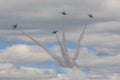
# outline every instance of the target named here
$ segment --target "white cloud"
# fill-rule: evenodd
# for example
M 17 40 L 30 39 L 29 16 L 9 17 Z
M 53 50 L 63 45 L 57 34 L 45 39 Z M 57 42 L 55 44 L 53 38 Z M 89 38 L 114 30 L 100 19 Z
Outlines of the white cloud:
M 109 80 L 119 80 L 120 79 L 120 75 L 118 74 L 114 74 L 110 76 Z
M 120 9 L 120 4 L 119 6 L 120 1 L 118 0 L 110 0 L 112 1 L 106 0 L 105 3 L 105 4 L 108 9 L 117 10 L 119 7 Z
M 0 70 L 4 69 L 5 70 L 6 69 L 10 69 L 15 67 L 11 64 L 9 63 L 5 63 L 7 64 L 0 64 Z
M 37 68 L 23 67 L 22 66 L 18 68 L 14 65 L 13 64 L 9 64 L 5 63 L 7 64 L 1 64 L 0 65 L 2 65 L 2 69 L 0 69 L 0 78 L 7 79 L 5 80 L 14 79 L 19 79 L 24 80 L 24 79 L 28 80 L 32 80 L 37 79 L 37 80 L 42 79 L 49 79 L 55 77 L 56 77 L 56 72 L 54 70 L 50 69 L 41 69 Z
M 68 40 L 75 41 L 78 39 L 81 30 L 83 26 L 89 23 L 89 25 L 83 40 L 82 41 L 82 45 L 83 45 L 90 48 L 93 48 L 97 51 L 93 52 L 89 51 L 87 48 L 83 48 L 81 51 L 80 60 L 79 59 L 80 64 L 88 66 L 90 70 L 91 74 L 88 74 L 93 76 L 93 79 L 96 79 L 107 80 L 107 77 L 109 78 L 108 80 L 118 80 L 119 78 L 119 64 L 118 66 L 119 62 L 120 55 L 119 57 L 120 49 L 119 51 L 120 45 L 120 37 L 119 39 L 120 31 L 119 33 L 120 27 L 119 28 L 120 24 L 119 25 L 120 20 L 119 16 L 120 12 L 118 9 L 120 8 L 120 4 L 119 6 L 120 1 L 118 0 L 91 0 L 93 1 L 85 0 L 79 0 L 81 1 L 73 0 L 62 0 L 58 1 L 54 0 L 38 0 L 18 0 L 20 1 L 12 0 L 1 0 L 0 7 L 1 12 L 0 15 L 1 20 L 0 21 L 0 37 L 4 38 L 9 40 L 14 39 L 26 41 L 31 41 L 31 40 L 24 36 L 16 30 L 14 31 L 10 30 L 12 26 L 11 25 L 18 23 L 18 30 L 23 30 L 28 33 L 32 36 L 37 40 L 41 42 L 48 42 L 55 41 L 55 40 L 54 36 L 49 33 L 54 30 L 58 30 L 59 32 L 58 34 L 61 39 L 61 27 L 64 26 L 66 30 L 66 35 Z M 0 52 L 0 60 L 1 62 L 20 63 L 34 63 L 52 60 L 51 57 L 46 54 L 42 49 L 38 48 L 38 46 L 19 45 L 15 45 L 7 48 L 1 51 Z M 54 80 L 61 80 L 63 77 L 65 80 L 69 80 L 69 78 L 62 74 L 58 74 L 57 77 L 51 78 Z M 93 23 L 88 22 L 88 18 L 87 13 L 92 13 L 95 17 L 95 19 L 91 22 Z M 6 64 L 4 65 L 0 65 L 1 70 L 4 66 L 5 69 L 9 69 L 14 68 L 14 66 L 10 64 Z M 64 25 L 63 22 L 63 18 L 61 14 L 60 15 L 60 11 L 64 11 L 65 10 L 69 15 L 65 17 L 64 18 Z M 59 53 L 61 52 L 58 50 L 58 46 L 54 46 L 56 47 L 49 48 Z M 10 70 L 7 72 L 13 73 L 18 70 L 14 69 L 11 72 Z M 98 56 L 94 55 L 97 53 L 98 55 L 98 53 L 102 55 L 103 56 Z M 75 51 L 73 50 L 68 50 L 73 53 Z M 24 69 L 19 70 L 23 73 Z M 21 75 L 23 75 L 19 73 L 15 73 Z M 29 75 L 28 72 L 27 75 Z
M 50 56 L 43 50 L 41 50 L 43 49 L 37 46 L 32 46 L 17 44 L 19 45 L 16 45 L 12 46 L 0 51 L 1 55 L 0 53 L 1 57 L 0 55 L 1 59 L 1 61 L 4 62 L 21 63 L 32 63 L 30 62 L 34 63 L 33 62 L 37 63 L 45 61 L 52 60 Z
M 41 74 L 43 79 L 58 80 L 69 80 L 78 79 L 78 80 L 82 78 L 82 80 L 86 80 L 92 78 L 103 78 L 107 80 L 107 78 L 115 78 L 113 77 L 108 77 L 110 76 L 120 69 L 119 64 L 120 57 L 119 55 L 115 56 L 97 56 L 95 51 L 90 51 L 86 48 L 83 47 L 81 50 L 80 54 L 79 59 L 77 62 L 81 65 L 81 68 L 79 69 L 63 69 L 68 73 L 64 74 L 55 73 L 53 77 L 49 77 L 50 75 L 52 76 L 53 74 L 49 74 L 49 75 L 41 73 L 42 72 L 41 70 L 43 69 L 23 67 L 22 66 L 19 68 L 16 67 L 12 64 L 9 63 L 15 63 L 19 64 L 24 63 L 24 64 L 29 63 L 35 63 L 50 60 L 52 60 L 46 53 L 37 46 L 24 45 L 20 44 L 22 45 L 15 45 L 8 48 L 2 51 L 1 52 L 1 60 L 5 58 L 7 63 L 8 62 L 9 62 L 8 64 L 6 63 L 0 64 L 0 69 L 1 71 L 0 76 L 6 78 L 14 78 L 12 79 L 18 78 L 29 79 L 29 78 L 27 77 L 32 76 L 31 80 L 37 79 L 42 77 L 35 74 Z M 56 52 L 60 53 L 58 46 L 55 46 L 50 49 L 53 50 Z M 83 72 L 81 71 L 83 67 L 87 67 L 85 73 L 83 70 Z M 74 52 L 72 53 L 70 53 L 71 55 L 75 52 L 74 51 L 74 50 L 69 49 L 69 52 L 70 52 Z M 116 74 L 119 75 L 119 74 L 120 73 Z M 75 75 L 72 74 L 74 73 Z M 7 55 L 7 59 L 6 57 Z M 118 76 L 117 78 L 119 78 Z M 40 52 L 42 53 L 39 53 Z M 9 74 L 11 75 L 8 75 Z

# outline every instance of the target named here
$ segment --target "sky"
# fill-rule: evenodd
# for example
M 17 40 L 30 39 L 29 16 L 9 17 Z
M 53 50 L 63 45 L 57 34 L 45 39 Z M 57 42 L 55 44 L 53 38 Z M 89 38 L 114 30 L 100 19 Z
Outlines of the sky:
M 0 0 L 0 80 L 120 80 L 120 48 L 120 18 L 119 13 L 120 15 L 119 7 L 120 9 L 120 0 L 58 0 L 4 0 Z M 23 35 L 20 31 L 21 30 L 25 32 L 31 36 L 43 45 L 56 54 L 61 54 L 60 51 L 59 46 L 54 35 L 50 34 L 54 30 L 58 30 L 58 36 L 60 40 L 62 37 L 62 27 L 66 28 L 65 29 L 67 46 L 69 53 L 69 55 L 74 55 L 76 47 L 76 42 L 80 35 L 82 30 L 87 24 L 87 29 L 85 33 L 81 42 L 79 59 L 76 61 L 82 66 L 78 69 L 63 68 L 53 59 L 41 48 L 33 42 L 27 37 Z M 18 24 L 17 30 L 12 30 L 12 25 Z M 88 19 L 88 13 L 93 15 L 95 19 Z M 65 11 L 68 15 L 64 16 L 59 13 Z

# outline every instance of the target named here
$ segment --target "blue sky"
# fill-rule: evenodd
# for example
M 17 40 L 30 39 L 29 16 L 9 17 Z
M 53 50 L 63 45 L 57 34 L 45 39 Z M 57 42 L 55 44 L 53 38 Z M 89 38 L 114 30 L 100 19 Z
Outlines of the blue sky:
M 81 80 L 79 79 L 86 80 L 120 80 L 120 71 L 119 73 L 120 67 L 120 40 L 120 19 L 119 12 L 120 4 L 119 6 L 120 0 L 91 0 L 93 1 L 87 0 L 62 0 L 58 1 L 52 0 L 25 0 L 21 0 L 17 1 L 13 0 L 7 1 L 9 0 L 0 0 L 0 19 L 1 17 L 0 24 L 0 63 L 1 61 L 0 67 L 1 71 L 0 72 L 0 79 L 11 80 L 9 79 L 16 80 L 39 80 L 39 79 L 43 80 L 47 79 L 48 80 Z M 66 28 L 65 29 L 66 37 L 66 42 L 69 54 L 70 57 L 75 54 L 76 43 L 85 25 L 89 25 L 85 33 L 81 42 L 79 58 L 75 62 L 83 67 L 77 69 L 73 68 L 68 69 L 60 65 L 52 58 L 41 48 L 38 46 L 28 38 L 21 33 L 20 30 L 24 31 L 31 36 L 40 43 L 59 56 L 61 56 L 61 52 L 55 36 L 50 34 L 54 30 L 58 30 L 58 36 L 61 41 L 62 37 L 62 27 Z M 13 24 L 18 24 L 17 30 L 11 30 Z M 59 12 L 65 11 L 68 15 L 63 17 Z M 95 18 L 90 20 L 88 17 L 88 13 L 93 15 Z
M 27 67 L 42 68 L 51 68 L 55 70 L 56 72 L 61 73 L 65 73 L 64 69 L 61 68 L 63 67 L 59 67 L 61 66 L 57 63 L 52 61 L 44 61 L 46 62 L 39 63 L 35 63 L 21 64 L 15 64 L 16 67 L 24 66 Z M 1 42 L 0 45 L 1 43 L 0 50 L 3 50 L 14 45 L 22 44 L 29 45 L 38 45 L 33 42 L 29 42 L 16 40 L 6 40 L 8 39 L 1 38 L 0 41 Z M 66 41 L 67 48 L 71 49 L 75 49 L 76 47 L 76 43 L 71 41 Z M 58 45 L 59 46 L 58 42 L 54 41 L 56 42 L 43 43 L 41 44 L 48 48 Z M 96 51 L 92 48 L 91 48 L 88 50 L 94 51 Z M 86 71 L 84 67 L 83 70 L 81 69 L 84 73 Z
M 13 65 L 17 68 L 20 68 L 21 66 L 25 67 L 29 67 L 32 68 L 30 67 L 35 68 L 48 69 L 52 69 L 56 71 L 57 73 L 66 74 L 66 70 L 60 66 L 57 62 L 51 61 L 42 61 L 44 62 L 36 63 L 30 63 L 22 64 L 16 63 Z M 22 45 L 28 45 L 33 46 L 38 45 L 33 42 L 29 42 L 18 40 L 11 39 L 7 39 L 1 38 L 0 41 L 1 41 L 0 45 L 1 43 L 0 50 L 3 50 L 12 46 L 22 44 L 20 45 L 24 44 Z M 46 48 L 50 48 L 54 46 L 59 46 L 58 42 L 56 41 L 54 42 L 50 42 L 42 43 L 42 46 L 43 44 Z M 71 49 L 75 49 L 76 47 L 76 43 L 71 41 L 66 41 L 67 48 Z M 80 67 L 82 68 L 78 70 L 80 70 L 84 73 L 86 73 L 87 69 L 86 67 Z M 90 48 L 87 50 L 94 51 L 96 50 L 92 48 Z M 82 46 L 81 47 L 82 49 Z

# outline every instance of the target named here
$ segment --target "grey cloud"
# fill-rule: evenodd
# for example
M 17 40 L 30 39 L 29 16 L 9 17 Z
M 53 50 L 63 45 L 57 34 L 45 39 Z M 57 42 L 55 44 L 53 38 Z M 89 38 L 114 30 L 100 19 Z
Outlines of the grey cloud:
M 118 5 L 119 1 L 117 0 L 110 0 L 112 1 L 106 0 L 91 0 L 93 1 L 85 0 L 80 0 L 82 1 L 74 0 L 69 0 L 71 1 L 66 0 L 62 0 L 58 1 L 54 0 L 38 0 L 18 0 L 20 1 L 12 0 L 1 0 L 0 7 L 0 19 L 1 17 L 0 24 L 0 29 L 1 29 L 0 33 L 0 37 L 4 37 L 7 39 L 17 39 L 26 41 L 30 41 L 30 40 L 26 38 L 17 31 L 10 31 L 11 27 L 11 25 L 18 23 L 18 30 L 20 29 L 24 30 L 34 37 L 39 41 L 39 40 L 44 42 L 49 41 L 55 41 L 54 36 L 53 36 L 49 34 L 52 30 L 56 29 L 59 30 L 59 35 L 61 35 L 61 27 L 65 26 L 66 31 L 66 35 L 68 40 L 75 41 L 77 40 L 81 30 L 86 24 L 90 24 L 89 25 L 83 40 L 82 41 L 82 45 L 86 46 L 87 47 L 94 48 L 98 51 L 96 52 L 101 52 L 103 55 L 108 54 L 101 60 L 105 60 L 106 58 L 111 61 L 114 57 L 114 59 L 119 55 L 120 49 L 119 51 L 120 45 L 119 39 L 120 31 L 119 25 L 120 20 L 120 16 L 119 15 L 120 11 L 118 10 L 120 6 Z M 93 76 L 94 80 L 98 80 L 102 79 L 103 80 L 107 80 L 107 77 L 112 76 L 114 77 L 113 73 L 117 72 L 118 67 L 112 66 L 108 67 L 108 66 L 104 68 L 104 65 L 100 68 L 94 65 L 89 69 L 93 70 L 94 67 L 96 69 L 94 70 L 96 74 L 97 77 L 97 73 L 106 73 L 106 76 L 102 75 L 103 74 L 98 74 L 98 78 L 94 77 Z M 87 14 L 92 13 L 95 17 L 95 19 L 89 22 Z M 69 15 L 64 17 L 59 13 L 62 11 L 66 11 Z M 111 64 L 115 65 L 120 63 L 115 61 L 117 60 L 113 60 Z M 111 75 L 107 74 L 108 71 L 111 71 Z M 110 60 L 106 57 L 111 56 Z M 101 72 L 96 70 L 99 68 Z M 110 62 L 106 61 L 105 64 Z M 102 59 L 100 59 L 95 60 L 98 61 Z M 94 73 L 90 75 L 94 76 Z M 64 18 L 64 22 L 63 24 L 63 20 Z M 97 58 L 99 57 L 95 57 L 95 59 Z M 117 64 L 112 64 L 115 63 Z
M 44 30 L 46 29 L 48 25 L 52 25 L 56 24 L 59 25 L 60 20 L 58 19 L 62 19 L 59 17 L 61 17 L 59 13 L 60 11 L 65 10 L 69 13 L 69 15 L 65 21 L 67 21 L 66 25 L 63 26 L 68 26 L 66 27 L 73 25 L 75 26 L 80 25 L 85 23 L 86 25 L 87 18 L 86 20 L 88 12 L 95 14 L 97 19 L 97 17 L 99 17 L 96 12 L 104 8 L 105 7 L 101 6 L 103 3 L 103 2 L 99 0 L 98 2 L 94 1 L 90 2 L 86 0 L 87 1 L 66 1 L 68 0 L 60 1 L 53 1 L 55 0 L 47 1 L 36 1 L 38 0 L 32 1 L 33 0 L 27 1 L 22 1 L 24 0 L 18 1 L 13 0 L 11 1 L 1 1 L 4 3 L 1 6 L 1 7 L 3 10 L 1 13 L 2 19 L 1 26 L 1 30 L 4 27 L 8 28 L 7 26 L 12 24 L 17 23 L 24 26 L 28 29 L 30 29 L 32 26 L 32 30 L 34 28 L 38 28 L 42 29 L 44 26 Z M 104 19 L 100 21 L 102 21 L 106 20 L 107 21 L 109 20 Z M 95 21 L 99 21 L 99 19 Z M 102 13 L 101 11 L 99 14 Z M 58 27 L 60 26 L 55 26 Z M 95 9 L 96 7 L 96 11 Z M 85 6 L 86 5 L 88 6 Z M 4 7 L 5 6 L 7 7 Z M 5 8 L 7 9 L 4 9 Z

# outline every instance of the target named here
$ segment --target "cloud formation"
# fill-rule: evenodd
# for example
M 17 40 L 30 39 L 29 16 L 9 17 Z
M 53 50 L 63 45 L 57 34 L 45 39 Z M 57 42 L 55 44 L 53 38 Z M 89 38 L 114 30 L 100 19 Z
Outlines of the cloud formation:
M 18 69 L 15 65 L 6 63 L 7 64 L 0 64 L 1 68 L 0 69 L 1 69 L 0 74 L 0 79 L 5 80 L 3 79 L 7 80 L 11 79 L 10 80 L 12 79 L 13 80 L 17 79 L 20 80 L 32 80 L 37 79 L 35 80 L 43 79 L 41 80 L 45 79 L 49 79 L 55 77 L 56 77 L 56 72 L 54 70 L 50 69 L 41 69 L 37 68 L 23 67 L 18 67 Z
M 41 75 L 42 75 L 46 76 L 41 78 L 44 79 L 46 79 L 47 78 L 51 80 L 52 79 L 54 80 L 60 78 L 60 80 L 64 79 L 67 80 L 67 79 L 70 80 L 77 79 L 79 80 L 82 76 L 83 80 L 91 79 L 89 78 L 95 79 L 93 78 L 99 79 L 99 78 L 107 80 L 108 79 L 116 77 L 116 79 L 119 79 L 119 74 L 120 64 L 119 66 L 120 55 L 114 56 L 97 56 L 95 52 L 90 50 L 86 48 L 82 48 L 81 51 L 79 58 L 80 59 L 76 62 L 81 65 L 81 68 L 79 69 L 83 70 L 83 72 L 78 69 L 67 69 L 67 73 L 59 73 L 55 72 L 55 74 L 50 73 L 51 76 L 57 75 L 57 78 L 56 76 L 51 78 L 52 77 L 45 77 L 48 76 L 42 73 Z M 40 63 L 48 61 L 54 61 L 56 63 L 54 60 L 41 49 L 37 46 L 23 45 L 21 44 L 19 45 L 12 46 L 8 48 L 1 51 L 1 57 L 0 55 L 1 62 L 3 62 L 4 63 L 0 65 L 1 72 L 0 76 L 6 78 L 10 79 L 12 77 L 14 80 L 17 76 L 17 78 L 29 79 L 28 77 L 32 75 L 33 77 L 34 75 L 33 80 L 36 79 L 40 80 L 41 76 L 34 76 L 37 72 L 35 71 L 39 71 L 39 68 L 26 67 L 22 66 L 18 67 L 14 66 L 17 64 L 25 64 Z M 58 45 L 51 48 L 51 50 L 53 50 L 55 49 L 58 54 L 60 53 Z M 71 51 L 70 49 L 67 51 L 72 52 L 74 52 L 73 48 Z M 22 74 L 23 71 L 27 73 Z M 76 76 L 71 74 L 76 74 Z M 70 53 L 71 55 L 74 53 Z M 12 75 L 8 75 L 8 73 L 10 74 Z M 3 71 L 4 73 L 4 74 L 2 73 Z M 114 75 L 117 74 L 117 76 Z M 45 69 L 40 69 L 43 70 Z M 53 70 L 52 68 L 51 70 Z M 5 71 L 7 72 L 4 72 Z M 14 75 L 15 74 L 17 75 Z
M 88 24 L 88 28 L 82 42 L 83 47 L 80 53 L 81 53 L 78 63 L 79 63 L 84 66 L 87 78 L 89 79 L 98 80 L 119 80 L 120 73 L 119 70 L 120 65 L 119 64 L 120 52 L 119 47 L 120 49 L 120 37 L 119 39 L 120 31 L 119 33 L 120 27 L 120 15 L 119 17 L 120 10 L 119 12 L 120 4 L 119 6 L 120 1 L 118 0 L 110 0 L 112 1 L 106 0 L 91 0 L 93 1 L 85 0 L 69 0 L 71 1 L 65 0 L 56 1 L 54 0 L 24 0 L 18 0 L 20 1 L 12 0 L 1 0 L 0 5 L 0 12 L 1 10 L 0 16 L 1 20 L 0 21 L 0 37 L 9 40 L 13 39 L 25 41 L 31 41 L 20 33 L 19 30 L 23 30 L 28 33 L 32 36 L 37 40 L 45 43 L 48 42 L 54 42 L 55 40 L 54 36 L 50 34 L 53 30 L 58 30 L 59 32 L 58 34 L 61 39 L 61 27 L 63 26 L 65 27 L 66 37 L 67 40 L 71 40 L 72 42 L 76 42 L 81 32 L 81 29 L 87 24 Z M 35 74 L 30 68 L 22 67 L 18 69 L 13 65 L 17 63 L 19 64 L 34 63 L 42 62 L 50 60 L 54 61 L 42 50 L 37 46 L 24 45 L 20 44 L 18 45 L 14 45 L 0 51 L 0 61 L 2 62 L 6 62 L 9 64 L 1 64 L 0 68 L 1 67 L 6 69 L 6 71 L 0 72 L 0 76 L 4 78 L 3 73 L 7 76 L 7 72 L 12 73 L 8 76 L 13 76 L 12 80 L 16 78 L 11 74 L 15 73 L 22 77 L 24 70 L 28 70 L 25 75 L 30 75 L 30 77 L 33 73 L 35 77 L 39 77 L 35 75 Z M 61 80 L 63 77 L 65 80 L 70 79 L 63 74 L 57 74 L 57 77 L 52 78 L 50 77 L 49 76 L 50 80 Z M 89 20 L 87 15 L 88 13 L 92 13 L 94 15 L 95 19 L 93 20 Z M 11 29 L 12 25 L 17 23 L 18 25 L 18 29 L 13 31 Z M 68 14 L 68 16 L 64 17 L 59 13 L 62 11 L 66 11 Z M 58 46 L 54 46 L 49 49 L 53 49 L 59 53 L 60 52 Z M 69 49 L 70 52 L 75 51 L 73 50 Z M 83 80 L 88 80 L 85 78 L 83 78 Z M 80 74 L 83 76 L 82 72 Z M 94 49 L 94 51 L 90 50 Z M 26 76 L 25 79 L 23 80 L 26 80 Z
M 42 50 L 42 48 L 37 47 L 39 46 L 32 46 L 19 44 L 17 45 L 16 45 L 9 47 L 4 50 L 1 50 L 0 53 L 1 57 L 0 55 L 1 59 L 1 62 L 8 62 L 21 64 L 30 63 L 35 63 L 33 62 L 37 63 L 47 61 L 52 60 L 52 59 L 49 55 L 45 53 L 46 52 Z

